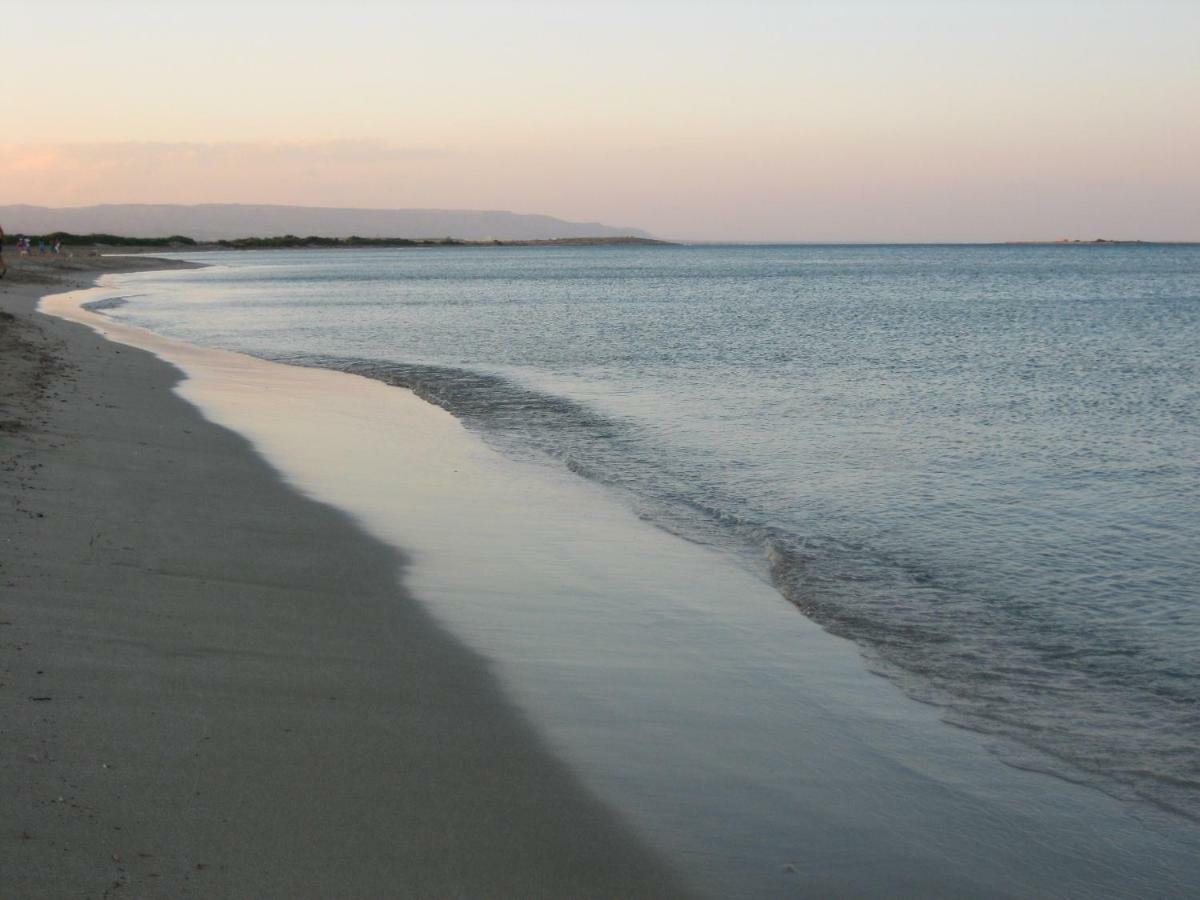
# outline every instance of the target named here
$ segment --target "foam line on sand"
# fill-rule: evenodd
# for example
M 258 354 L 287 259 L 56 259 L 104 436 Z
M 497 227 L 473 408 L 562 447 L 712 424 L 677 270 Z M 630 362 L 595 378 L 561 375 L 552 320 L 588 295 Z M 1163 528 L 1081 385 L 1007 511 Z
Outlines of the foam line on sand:
M 615 816 L 585 791 L 502 695 L 483 660 L 439 627 L 400 585 L 403 558 L 339 512 L 291 490 L 241 436 L 208 421 L 172 391 L 181 374 L 151 354 L 104 340 L 91 330 L 32 312 L 46 285 L 8 282 L 0 293 L 0 328 L 2 559 L 0 577 L 0 790 L 7 814 L 0 835 L 0 893 L 9 896 L 279 896 L 668 896 L 682 893 L 679 880 Z

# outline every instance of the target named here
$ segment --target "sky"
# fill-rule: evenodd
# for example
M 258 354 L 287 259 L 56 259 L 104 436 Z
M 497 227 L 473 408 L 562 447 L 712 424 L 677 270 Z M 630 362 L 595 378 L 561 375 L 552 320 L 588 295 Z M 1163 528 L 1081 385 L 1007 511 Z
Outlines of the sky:
M 6 85 L 0 119 L 0 204 L 188 203 L 235 202 L 354 207 L 500 209 L 642 228 L 667 239 L 751 241 L 974 241 L 1073 238 L 1200 240 L 1200 1 L 971 2 L 841 0 L 837 2 L 458 2 L 209 0 L 197 3 L 62 0 L 5 9 L 0 50 Z

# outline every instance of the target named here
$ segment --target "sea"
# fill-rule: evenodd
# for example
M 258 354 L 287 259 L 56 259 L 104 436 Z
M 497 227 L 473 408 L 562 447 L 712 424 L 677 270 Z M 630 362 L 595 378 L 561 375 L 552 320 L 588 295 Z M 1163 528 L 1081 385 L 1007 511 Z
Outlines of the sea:
M 991 751 L 1012 766 L 1045 772 L 1195 822 L 1200 814 L 1200 247 L 1158 245 L 470 247 L 186 253 L 207 268 L 133 275 L 113 316 L 177 339 L 296 365 L 334 368 L 405 388 L 448 411 L 498 451 L 594 482 L 655 527 L 710 549 L 771 584 L 780 604 L 855 643 L 870 668 L 955 726 L 986 734 Z

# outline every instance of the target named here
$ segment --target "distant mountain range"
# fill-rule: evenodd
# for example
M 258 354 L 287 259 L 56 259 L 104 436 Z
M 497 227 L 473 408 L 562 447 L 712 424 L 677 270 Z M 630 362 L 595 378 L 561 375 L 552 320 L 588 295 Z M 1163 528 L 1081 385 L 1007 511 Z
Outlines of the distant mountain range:
M 25 205 L 0 206 L 0 224 L 8 234 L 44 234 L 61 231 L 79 234 L 105 233 L 154 238 L 182 235 L 203 241 L 282 235 L 349 237 L 453 238 L 467 240 L 542 240 L 559 238 L 618 237 L 650 237 L 644 230 L 562 220 L 549 216 L 496 211 L 416 209 L 368 209 L 229 204 L 176 205 L 170 204 L 109 204 L 84 207 L 54 208 Z

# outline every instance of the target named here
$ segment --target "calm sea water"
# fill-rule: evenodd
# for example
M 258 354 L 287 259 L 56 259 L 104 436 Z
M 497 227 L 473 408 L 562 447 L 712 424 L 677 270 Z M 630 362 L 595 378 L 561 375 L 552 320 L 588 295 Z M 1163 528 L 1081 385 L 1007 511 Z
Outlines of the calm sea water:
M 290 362 L 346 369 L 410 388 L 450 410 L 506 452 L 548 459 L 622 493 L 642 516 L 691 540 L 716 546 L 773 581 L 782 596 L 830 630 L 858 641 L 873 666 L 959 725 L 998 735 L 997 748 L 1013 764 L 1039 768 L 1200 817 L 1200 248 L 1151 246 L 1083 247 L 729 247 L 321 251 L 205 254 L 209 269 L 136 276 L 134 296 L 115 314 L 170 336 Z

